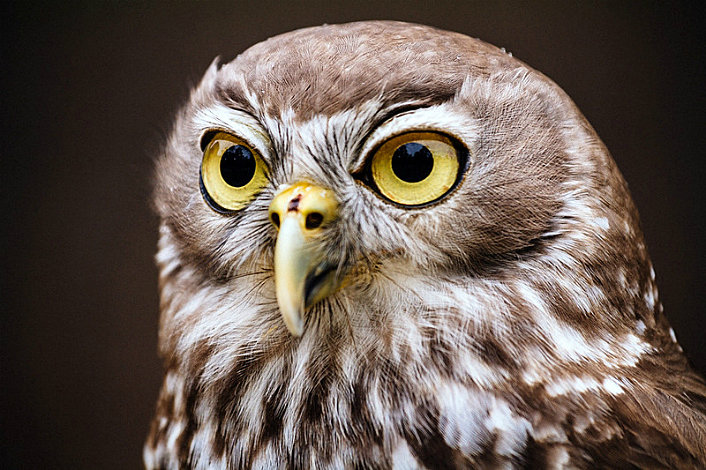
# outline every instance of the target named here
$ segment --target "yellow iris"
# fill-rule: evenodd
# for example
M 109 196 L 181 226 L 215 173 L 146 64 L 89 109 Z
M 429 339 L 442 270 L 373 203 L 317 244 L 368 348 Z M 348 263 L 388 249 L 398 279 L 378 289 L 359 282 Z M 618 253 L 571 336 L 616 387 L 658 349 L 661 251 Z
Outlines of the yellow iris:
M 431 132 L 409 132 L 395 137 L 385 142 L 373 155 L 371 166 L 372 177 L 382 195 L 394 202 L 404 205 L 420 205 L 435 201 L 447 193 L 457 181 L 459 169 L 459 154 L 451 139 L 442 134 Z
M 267 170 L 260 154 L 246 142 L 240 138 L 221 132 L 216 134 L 204 151 L 201 169 L 201 177 L 207 201 L 218 211 L 233 211 L 242 209 L 254 198 L 267 183 Z

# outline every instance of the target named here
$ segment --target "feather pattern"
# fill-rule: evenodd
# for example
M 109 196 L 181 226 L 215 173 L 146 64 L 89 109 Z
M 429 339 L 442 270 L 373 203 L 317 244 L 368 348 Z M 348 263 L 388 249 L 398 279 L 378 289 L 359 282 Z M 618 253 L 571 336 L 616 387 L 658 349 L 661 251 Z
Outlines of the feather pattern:
M 143 457 L 148 468 L 696 468 L 706 466 L 706 384 L 689 365 L 663 313 L 637 215 L 625 183 L 606 148 L 569 98 L 550 80 L 504 52 L 475 39 L 422 26 L 391 22 L 365 22 L 298 30 L 258 44 L 224 66 L 214 62 L 180 114 L 157 166 L 155 198 L 161 221 L 158 255 L 161 299 L 160 350 L 167 371 Z M 291 337 L 280 317 L 273 277 L 273 249 L 278 233 L 268 220 L 268 204 L 279 190 L 301 180 L 332 189 L 340 203 L 339 217 L 321 240 L 327 258 L 346 276 L 344 288 L 308 309 L 303 336 Z M 459 185 L 437 204 L 405 209 L 386 201 L 358 177 L 371 151 L 393 135 L 419 129 L 445 132 L 468 149 L 468 167 Z M 215 129 L 242 136 L 259 151 L 270 170 L 270 183 L 242 211 L 228 216 L 211 211 L 198 190 L 202 139 Z

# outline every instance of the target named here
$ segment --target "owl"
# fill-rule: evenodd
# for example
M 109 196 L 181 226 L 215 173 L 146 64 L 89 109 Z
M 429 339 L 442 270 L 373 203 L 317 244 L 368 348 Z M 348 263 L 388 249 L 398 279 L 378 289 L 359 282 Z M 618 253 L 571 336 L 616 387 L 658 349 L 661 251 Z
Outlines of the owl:
M 159 343 L 165 377 L 144 451 L 146 468 L 300 469 L 386 468 L 706 468 L 706 384 L 691 368 L 663 312 L 637 214 L 625 182 L 606 148 L 572 101 L 551 80 L 498 48 L 460 34 L 399 22 L 361 22 L 297 30 L 257 44 L 226 64 L 213 63 L 179 115 L 156 167 L 155 205 L 161 220 L 157 259 L 161 297 Z

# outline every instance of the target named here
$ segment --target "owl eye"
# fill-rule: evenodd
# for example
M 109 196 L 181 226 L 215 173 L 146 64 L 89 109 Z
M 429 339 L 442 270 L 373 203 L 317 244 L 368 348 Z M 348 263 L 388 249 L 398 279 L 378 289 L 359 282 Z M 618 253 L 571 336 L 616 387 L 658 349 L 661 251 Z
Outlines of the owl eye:
M 234 136 L 222 132 L 215 135 L 205 149 L 201 169 L 201 184 L 202 192 L 208 204 L 218 212 L 227 212 L 239 210 L 245 207 L 267 183 L 267 174 L 266 167 L 259 153 L 244 141 Z
M 375 151 L 370 164 L 370 172 L 373 181 L 382 195 L 393 202 L 407 206 L 417 206 L 436 201 L 449 192 L 457 183 L 463 157 L 459 151 L 460 145 L 455 143 L 448 137 L 442 134 L 433 132 L 410 132 L 392 138 L 384 143 Z

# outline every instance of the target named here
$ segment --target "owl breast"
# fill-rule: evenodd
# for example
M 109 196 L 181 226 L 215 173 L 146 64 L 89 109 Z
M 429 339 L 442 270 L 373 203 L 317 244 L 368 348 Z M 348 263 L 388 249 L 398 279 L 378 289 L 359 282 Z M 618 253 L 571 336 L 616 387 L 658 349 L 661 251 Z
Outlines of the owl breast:
M 178 118 L 156 170 L 155 204 L 160 215 L 160 352 L 165 364 L 165 379 L 144 453 L 147 468 L 625 468 L 696 468 L 706 465 L 706 385 L 690 367 L 664 315 L 650 261 L 627 186 L 604 145 L 570 99 L 546 77 L 497 48 L 462 35 L 406 23 L 364 22 L 298 30 L 255 45 L 228 64 L 213 63 Z

